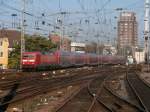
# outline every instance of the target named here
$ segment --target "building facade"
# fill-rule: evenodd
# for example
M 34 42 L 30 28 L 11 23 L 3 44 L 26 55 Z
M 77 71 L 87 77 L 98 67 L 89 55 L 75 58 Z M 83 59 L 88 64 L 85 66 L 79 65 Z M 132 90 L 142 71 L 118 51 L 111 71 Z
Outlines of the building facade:
M 145 61 L 145 52 L 143 51 L 136 51 L 135 54 L 135 60 L 137 64 L 142 63 L 146 62 Z
M 8 47 L 9 45 L 8 38 L 0 38 L 0 68 L 3 69 L 7 69 L 8 63 Z
M 138 36 L 138 25 L 136 20 L 136 16 L 134 12 L 122 12 L 120 15 L 120 17 L 118 23 L 118 48 L 123 48 L 130 47 L 132 48 L 137 46 Z
M 3 29 L 1 30 L 0 31 L 0 38 L 4 38 L 4 37 L 8 38 L 9 46 L 10 51 L 12 48 L 13 50 L 13 45 L 16 43 L 20 43 L 21 37 L 21 32 L 16 30 L 10 30 L 4 29 L 6 30 Z
M 86 45 L 87 44 L 83 43 L 71 42 L 71 50 L 72 52 L 76 52 L 85 53 L 85 49 Z

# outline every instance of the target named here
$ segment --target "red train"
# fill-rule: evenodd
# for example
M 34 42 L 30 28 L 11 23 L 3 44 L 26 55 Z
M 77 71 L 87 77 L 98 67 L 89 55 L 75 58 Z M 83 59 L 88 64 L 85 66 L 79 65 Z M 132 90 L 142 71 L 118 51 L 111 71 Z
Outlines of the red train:
M 89 65 L 98 65 L 99 63 L 106 64 L 125 64 L 126 61 L 124 57 L 118 56 L 100 56 L 95 54 L 81 53 L 72 52 L 60 51 L 57 51 L 49 53 L 33 52 L 25 52 L 23 53 L 22 62 L 22 68 L 25 69 L 46 69 L 62 67 L 80 66 Z

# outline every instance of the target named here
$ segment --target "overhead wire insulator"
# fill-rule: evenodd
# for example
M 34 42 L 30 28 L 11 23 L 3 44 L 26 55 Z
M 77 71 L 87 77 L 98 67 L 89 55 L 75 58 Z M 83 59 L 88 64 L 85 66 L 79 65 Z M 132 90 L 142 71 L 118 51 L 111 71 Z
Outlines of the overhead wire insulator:
M 43 14 L 42 12 L 42 16 L 45 16 L 44 12 Z
M 42 25 L 45 25 L 45 21 L 42 21 Z

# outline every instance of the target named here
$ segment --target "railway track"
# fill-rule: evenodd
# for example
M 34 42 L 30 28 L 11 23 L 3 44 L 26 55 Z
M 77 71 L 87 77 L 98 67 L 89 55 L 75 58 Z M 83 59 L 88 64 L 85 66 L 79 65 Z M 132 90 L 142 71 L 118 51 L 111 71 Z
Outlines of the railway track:
M 100 112 L 98 111 L 107 112 L 118 112 L 116 111 L 123 112 L 142 112 L 142 110 L 134 105 L 128 102 L 115 94 L 106 86 L 107 84 L 105 82 L 108 78 L 107 79 L 105 75 L 105 77 L 91 81 L 92 82 L 87 85 L 89 86 L 87 86 L 75 96 L 71 99 L 67 100 L 65 104 L 55 112 L 59 112 L 94 112 Z
M 68 71 L 64 73 L 63 72 L 61 76 L 60 76 L 57 74 L 55 74 L 59 76 L 60 77 L 53 77 L 53 74 L 50 72 L 51 73 L 47 72 L 41 72 L 21 73 L 17 74 L 16 77 L 8 78 L 9 79 L 4 79 L 0 81 L 0 89 L 3 89 L 1 90 L 6 89 L 4 90 L 8 89 L 12 89 L 10 88 L 16 83 L 22 83 L 20 84 L 24 85 L 28 84 L 28 82 L 30 83 L 38 80 L 38 81 L 46 79 L 53 80 L 60 79 L 60 80 L 67 77 L 76 75 L 80 75 L 78 74 L 81 73 L 80 69 L 79 71 L 69 71 L 68 73 Z M 86 70 L 82 70 L 82 72 L 84 72 L 88 71 Z M 68 76 L 64 75 L 66 74 L 70 74 Z
M 14 98 L 12 100 L 5 102 L 3 102 L 0 106 L 8 105 L 13 103 L 21 101 L 27 98 L 29 98 L 40 94 L 45 93 L 51 90 L 56 90 L 56 89 L 65 87 L 69 85 L 80 84 L 87 83 L 87 81 L 88 81 L 95 78 L 100 76 L 101 73 L 105 74 L 106 71 L 99 70 L 95 70 L 90 72 L 88 71 L 87 71 L 83 73 L 81 74 L 83 75 L 78 74 L 69 76 L 70 77 L 62 77 L 51 79 L 52 78 L 48 79 L 47 78 L 43 80 L 43 78 L 39 77 L 30 78 L 31 80 L 28 79 L 28 81 L 24 80 L 21 80 L 24 82 L 20 82 L 20 84 L 15 82 L 15 83 L 13 81 L 13 83 L 9 85 L 8 83 L 8 89 L 10 85 L 11 85 L 10 89 L 12 86 L 14 84 L 18 84 L 21 88 L 18 89 L 14 92 L 16 92 Z M 2 96 L 1 99 L 2 102 L 4 100 Z M 25 86 L 20 86 L 21 84 L 24 85 Z M 26 85 L 23 84 L 28 84 Z
M 106 92 L 113 95 L 111 96 L 117 97 L 115 98 L 117 102 L 119 99 L 120 101 L 125 103 L 125 105 L 129 105 L 130 106 L 128 107 L 124 107 L 125 108 L 132 108 L 141 112 L 144 112 L 144 110 L 141 106 L 140 103 L 135 94 L 132 90 L 132 89 L 128 83 L 126 75 L 126 73 L 121 73 L 123 74 L 119 74 L 115 76 L 109 77 L 108 77 L 106 81 L 105 79 L 105 83 L 104 85 L 105 91 L 108 91 Z M 122 109 L 123 110 L 123 107 L 122 104 L 120 103 L 118 103 Z M 123 90 L 122 86 L 125 86 Z M 126 93 L 125 91 L 124 89 L 126 89 Z M 125 95 L 122 94 L 127 94 Z
M 58 77 L 52 77 L 52 74 L 44 73 L 45 74 L 47 75 L 43 75 L 43 73 L 43 72 L 38 74 L 32 73 L 31 73 L 32 75 L 31 76 L 29 75 L 25 76 L 24 74 L 21 78 L 20 76 L 22 75 L 20 74 L 19 78 L 17 77 L 18 78 L 9 79 L 5 79 L 1 81 L 0 82 L 0 90 L 4 91 L 6 90 L 10 90 L 13 86 L 14 84 L 19 83 L 19 89 L 20 87 L 22 91 L 22 88 L 26 88 L 25 89 L 32 85 L 32 87 L 36 86 L 37 83 L 42 83 L 48 81 L 52 83 L 52 82 L 54 83 L 58 82 L 62 80 L 64 80 L 68 78 L 72 79 L 78 77 L 84 77 L 88 75 L 90 76 L 91 74 L 100 72 L 102 73 L 106 72 L 106 69 L 104 69 L 100 70 L 96 68 L 93 68 L 89 70 L 85 69 L 82 70 L 82 69 L 75 72 L 73 71 L 71 71 L 63 73 L 65 75 L 62 75 Z M 112 71 L 114 70 L 111 70 L 109 67 L 109 71 Z M 65 74 L 70 74 L 66 76 Z
M 40 94 L 46 92 L 51 91 L 49 90 L 54 90 L 58 88 L 61 88 L 68 85 L 80 83 L 83 83 L 93 78 L 99 76 L 97 75 L 91 75 L 93 76 L 82 77 L 78 77 L 76 76 L 72 77 L 64 78 L 53 80 L 49 81 L 51 80 L 44 81 L 46 80 L 42 81 L 38 81 L 36 82 L 35 80 L 34 85 L 31 85 L 31 83 L 27 86 L 29 87 L 23 88 L 21 88 L 16 91 L 16 97 L 14 97 L 14 99 L 9 102 L 6 103 L 13 103 L 17 101 L 22 100 L 29 97 Z
M 97 69 L 96 68 L 92 67 L 81 67 L 79 68 L 73 68 L 59 69 L 60 70 L 55 69 L 57 70 L 53 69 L 55 70 L 45 71 L 30 72 L 15 72 L 3 73 L 1 74 L 0 72 L 0 81 L 10 81 L 18 79 L 28 78 L 36 76 L 35 77 L 38 75 L 39 76 L 42 74 L 51 75 L 53 78 L 53 76 L 56 77 L 67 75 L 67 73 L 73 74 L 74 72 L 77 73 L 75 72 L 85 71 L 90 70 L 88 71 L 93 70 Z
M 88 85 L 75 96 L 70 100 L 66 100 L 66 103 L 62 106 L 59 108 L 58 109 L 56 112 L 84 112 L 82 111 L 87 112 L 99 112 L 101 110 L 103 112 L 109 112 L 107 111 L 111 112 L 111 110 L 100 100 L 98 95 L 101 91 L 102 84 L 104 80 L 110 73 L 107 73 L 107 75 L 105 75 L 102 77 L 96 78 L 98 79 L 93 79 Z
M 130 108 L 136 110 L 138 112 L 144 112 L 144 110 L 138 105 L 132 102 L 131 102 L 128 100 L 124 98 L 119 95 L 113 90 L 110 88 L 106 86 L 105 85 L 105 90 L 109 93 L 114 97 L 115 97 L 116 101 L 117 102 L 121 102 L 117 104 L 121 109 L 121 111 L 125 111 L 125 110 Z M 116 108 L 115 112 L 117 110 Z M 124 103 L 121 103 L 122 102 Z M 128 106 L 125 106 L 126 105 Z
M 80 74 L 88 71 L 90 72 L 92 71 L 96 71 L 99 69 L 90 67 L 89 68 L 85 68 L 69 69 L 68 71 L 68 69 L 57 71 L 51 71 L 35 72 L 24 72 L 16 73 L 16 75 L 9 74 L 5 75 L 5 77 L 3 80 L 3 76 L 0 75 L 1 76 L 0 83 L 0 90 L 1 88 L 8 89 L 6 88 L 10 85 L 10 88 L 8 88 L 9 90 L 12 86 L 11 85 L 13 85 L 18 82 L 23 82 L 24 80 L 24 84 L 28 81 L 37 80 L 45 78 L 46 80 L 46 78 L 53 79 L 67 77 L 75 75 L 82 75 Z M 101 70 L 102 72 L 106 70 L 104 69 Z
M 88 89 L 89 93 L 93 98 L 93 100 L 90 106 L 90 107 L 87 112 L 99 112 L 100 110 L 104 112 L 110 112 L 112 111 L 108 108 L 110 107 L 106 107 L 108 106 L 104 104 L 100 99 L 98 95 L 100 94 L 103 87 L 103 83 L 106 77 L 104 77 L 99 80 L 101 81 L 96 80 L 98 81 L 98 85 L 96 81 L 93 82 L 95 83 L 93 83 L 89 85 L 88 84 Z M 100 106 L 101 106 L 101 108 L 97 108 Z
M 108 112 L 107 107 L 105 107 L 105 105 L 99 100 L 97 100 L 96 94 L 97 92 L 100 88 L 100 86 L 106 76 L 102 76 L 104 77 L 100 77 L 96 79 L 94 79 L 87 84 L 83 89 L 78 92 L 78 94 L 73 97 L 73 98 L 69 100 L 67 99 L 64 105 L 60 105 L 62 106 L 60 107 L 55 111 L 58 112 L 97 112 L 95 111 L 99 112 L 100 109 L 103 112 Z
M 125 76 L 124 82 L 125 80 L 125 87 L 127 91 L 128 95 L 129 99 L 128 97 L 129 100 L 128 101 L 132 103 L 133 104 L 134 104 L 140 108 L 142 108 L 141 105 L 141 104 L 138 98 L 130 85 L 127 79 L 127 73 Z
M 23 77 L 23 78 L 19 80 L 13 79 L 15 80 L 9 81 L 7 79 L 6 83 L 9 85 L 1 86 L 0 87 L 3 88 L 5 92 L 5 88 L 6 90 L 6 91 L 13 87 L 14 84 L 18 84 L 19 86 L 18 90 L 17 88 L 15 95 L 16 94 L 13 99 L 7 102 L 2 103 L 1 106 L 6 105 L 7 105 L 24 100 L 24 99 L 33 97 L 34 96 L 48 92 L 52 90 L 56 90 L 56 89 L 65 87 L 69 85 L 80 84 L 86 83 L 90 80 L 92 80 L 101 76 L 100 74 L 102 74 L 105 76 L 112 73 L 113 71 L 113 69 L 109 68 L 111 69 L 107 70 L 107 73 L 105 69 L 99 70 L 101 69 L 94 69 L 96 68 L 89 70 L 82 70 L 79 72 L 78 70 L 76 73 L 72 72 L 69 72 L 74 74 L 70 74 L 72 75 L 52 78 L 46 75 L 47 76 L 40 75 L 38 76 L 34 75 L 30 77 Z M 94 96 L 96 93 L 96 88 L 92 86 L 92 89 L 91 86 L 92 85 L 88 86 L 83 90 L 86 92 L 88 92 L 89 97 L 92 99 L 91 106 L 90 105 L 91 109 L 87 112 L 92 112 L 93 109 L 99 110 L 100 107 L 101 108 L 105 111 L 107 110 L 107 106 L 96 97 Z M 97 82 L 102 83 L 103 79 L 104 78 L 100 77 L 102 78 Z M 97 88 L 98 90 L 100 84 L 99 84 Z M 3 99 L 3 97 L 1 97 L 1 102 Z M 93 106 L 93 100 L 95 100 Z M 95 88 L 95 91 L 93 91 L 94 89 Z M 5 82 L 0 82 L 3 83 Z M 81 74 L 82 72 L 82 76 Z M 97 107 L 98 109 L 96 109 Z M 109 108 L 108 109 L 109 111 Z
M 103 102 L 103 104 L 105 104 L 110 111 L 113 112 L 118 112 L 116 111 L 123 112 L 140 112 L 142 111 L 133 105 L 129 103 L 123 99 L 122 99 L 114 94 L 106 87 L 104 87 L 102 91 L 100 96 L 98 97 L 101 102 Z
M 146 112 L 150 112 L 150 99 L 149 101 L 150 87 L 146 84 L 145 84 L 143 80 L 139 78 L 140 77 L 136 74 L 138 73 L 132 72 L 127 74 L 127 78 L 128 82 L 132 88 L 132 89 L 135 93 L 137 97 L 141 103 L 141 105 L 145 111 Z
M 97 67 L 82 67 L 78 68 L 69 68 L 57 70 L 46 71 L 32 72 L 15 72 L 5 73 L 1 74 L 0 72 L 0 83 L 3 82 L 7 82 L 14 81 L 20 79 L 24 79 L 33 77 L 37 77 L 38 75 L 38 77 L 44 74 L 46 75 L 50 75 L 52 78 L 55 77 L 62 77 L 70 75 L 75 73 L 79 73 L 87 71 L 92 71 L 90 70 L 94 71 L 97 70 Z M 103 66 L 102 71 L 104 70 L 106 71 L 108 69 L 113 68 L 109 66 Z
M 129 102 L 125 99 L 121 97 L 117 94 L 116 94 L 114 90 L 113 90 L 109 87 L 108 82 L 110 83 L 114 76 L 118 76 L 117 77 L 122 73 L 118 74 L 120 73 L 116 73 L 116 75 L 113 75 L 113 74 L 106 78 L 104 82 L 103 83 L 103 88 L 102 88 L 100 93 L 98 97 L 99 100 L 112 112 L 118 112 L 116 111 L 123 112 L 142 112 L 143 110 L 137 106 Z

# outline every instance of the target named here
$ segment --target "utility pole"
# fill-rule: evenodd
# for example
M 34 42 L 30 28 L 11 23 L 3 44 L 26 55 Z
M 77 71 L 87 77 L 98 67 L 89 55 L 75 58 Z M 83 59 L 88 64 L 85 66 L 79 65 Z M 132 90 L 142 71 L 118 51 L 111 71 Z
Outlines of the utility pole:
M 61 25 L 61 35 L 60 44 L 61 42 L 60 48 L 61 46 L 60 50 L 65 50 L 64 43 L 64 30 L 65 32 L 64 27 L 65 27 L 64 24 L 64 19 L 66 12 L 61 12 L 61 22 L 62 20 Z
M 25 4 L 26 0 L 22 0 L 23 5 L 22 10 L 22 14 L 21 27 L 21 52 L 20 65 L 20 69 L 22 69 L 22 62 L 23 52 L 25 52 L 25 41 L 24 37 L 25 33 Z
M 145 50 L 144 48 L 145 54 L 145 61 L 148 65 L 149 57 L 149 41 L 148 43 L 149 39 L 149 18 L 150 8 L 150 4 L 149 0 L 145 0 L 145 13 L 144 26 L 144 34 L 145 44 L 144 42 L 145 46 L 144 45 Z
M 60 28 L 60 39 L 59 46 L 59 50 L 63 50 L 63 41 L 62 43 L 63 39 L 64 32 L 63 25 L 63 14 L 61 12 L 61 15 L 59 19 L 57 19 L 58 24 L 59 22 Z

